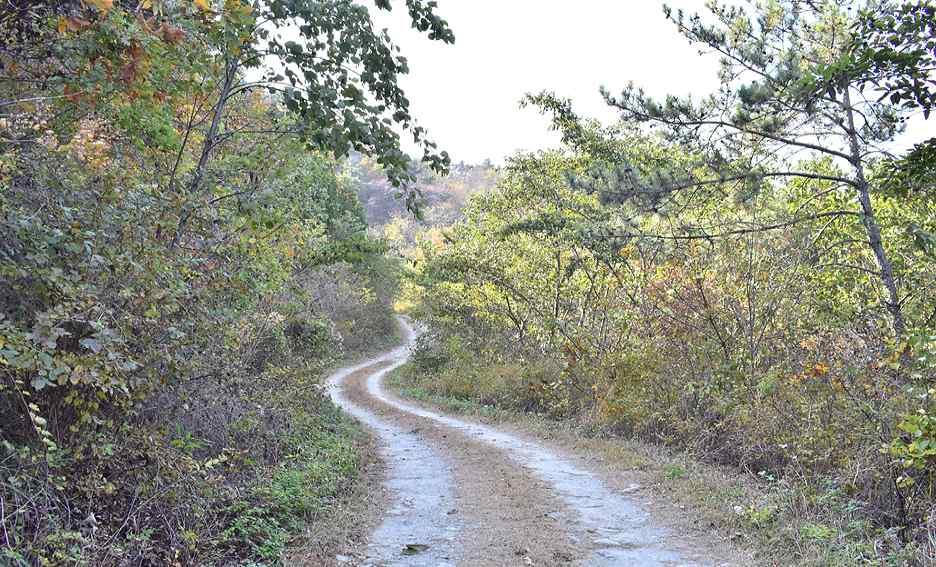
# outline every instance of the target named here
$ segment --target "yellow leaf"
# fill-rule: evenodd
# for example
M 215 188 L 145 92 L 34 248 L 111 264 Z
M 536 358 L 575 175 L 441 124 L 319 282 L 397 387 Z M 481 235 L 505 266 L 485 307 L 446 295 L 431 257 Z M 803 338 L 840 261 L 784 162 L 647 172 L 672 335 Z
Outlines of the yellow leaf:
M 113 7 L 113 0 L 85 0 L 86 3 L 96 8 L 100 11 L 106 13 L 110 11 Z
M 60 16 L 57 25 L 57 29 L 58 33 L 63 34 L 67 31 L 68 27 L 67 22 L 64 16 Z
M 142 0 L 141 5 L 142 9 L 146 10 L 150 10 L 152 7 L 152 0 Z
M 197 7 L 203 11 L 209 11 L 211 7 L 210 6 L 209 0 L 193 0 L 194 3 Z

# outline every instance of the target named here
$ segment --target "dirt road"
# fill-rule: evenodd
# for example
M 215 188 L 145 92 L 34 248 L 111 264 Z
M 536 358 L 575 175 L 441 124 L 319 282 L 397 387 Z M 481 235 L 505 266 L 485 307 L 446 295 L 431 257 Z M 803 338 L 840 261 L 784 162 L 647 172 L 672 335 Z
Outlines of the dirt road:
M 352 565 L 385 566 L 530 566 L 565 565 L 609 566 L 628 565 L 721 565 L 726 563 L 653 522 L 653 518 L 623 491 L 615 491 L 580 461 L 535 441 L 481 424 L 447 416 L 398 399 L 382 389 L 381 380 L 386 374 L 406 361 L 414 331 L 402 321 L 407 337 L 406 345 L 334 374 L 327 383 L 333 400 L 375 432 L 387 471 L 385 482 L 387 500 L 379 527 L 372 534 L 367 548 L 340 560 Z

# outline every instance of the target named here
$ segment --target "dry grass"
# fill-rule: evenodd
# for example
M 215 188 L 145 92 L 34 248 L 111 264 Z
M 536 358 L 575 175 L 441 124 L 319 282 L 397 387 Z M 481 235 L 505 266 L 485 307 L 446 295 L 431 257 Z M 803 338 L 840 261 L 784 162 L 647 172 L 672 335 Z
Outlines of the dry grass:
M 560 420 L 443 395 L 444 388 L 425 375 L 418 376 L 410 366 L 398 370 L 388 378 L 388 385 L 401 395 L 443 410 L 515 430 L 550 442 L 590 461 L 607 472 L 613 483 L 614 477 L 639 484 L 644 502 L 674 528 L 694 532 L 705 532 L 728 548 L 735 548 L 745 564 L 847 567 L 858 565 L 936 565 L 936 550 L 903 545 L 896 531 L 875 527 L 862 512 L 860 504 L 843 488 L 831 482 L 819 485 L 788 479 L 775 479 L 769 475 L 706 463 L 699 456 L 671 450 L 642 440 L 619 435 L 582 418 Z

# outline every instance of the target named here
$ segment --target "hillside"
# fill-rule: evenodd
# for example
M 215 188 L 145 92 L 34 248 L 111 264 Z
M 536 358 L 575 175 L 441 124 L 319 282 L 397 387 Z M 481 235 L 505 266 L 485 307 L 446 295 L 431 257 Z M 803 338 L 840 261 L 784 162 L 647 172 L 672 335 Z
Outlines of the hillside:
M 417 168 L 416 178 L 411 187 L 422 196 L 419 201 L 422 219 L 418 221 L 406 207 L 405 202 L 397 197 L 397 193 L 380 167 L 372 160 L 359 154 L 354 154 L 345 162 L 343 173 L 348 176 L 364 209 L 368 225 L 380 231 L 392 224 L 407 241 L 412 242 L 419 227 L 442 226 L 448 225 L 462 218 L 462 210 L 472 195 L 491 189 L 496 185 L 499 174 L 498 169 L 489 163 L 474 165 L 460 162 L 451 165 L 449 174 L 442 176 L 423 167 Z

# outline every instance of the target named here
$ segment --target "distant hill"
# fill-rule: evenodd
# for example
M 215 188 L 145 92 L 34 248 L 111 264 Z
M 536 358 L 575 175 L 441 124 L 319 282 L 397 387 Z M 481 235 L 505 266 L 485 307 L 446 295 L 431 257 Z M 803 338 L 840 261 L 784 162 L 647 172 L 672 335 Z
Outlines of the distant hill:
M 477 165 L 460 162 L 452 165 L 449 176 L 443 177 L 426 170 L 419 170 L 415 187 L 422 193 L 424 219 L 420 224 L 407 209 L 403 200 L 396 197 L 398 191 L 392 187 L 377 163 L 367 157 L 356 154 L 347 159 L 345 173 L 351 177 L 357 193 L 364 207 L 369 225 L 377 230 L 382 230 L 390 224 L 396 224 L 406 240 L 412 242 L 418 225 L 429 226 L 442 226 L 450 224 L 460 219 L 462 209 L 471 195 L 495 186 L 499 170 L 488 162 Z

